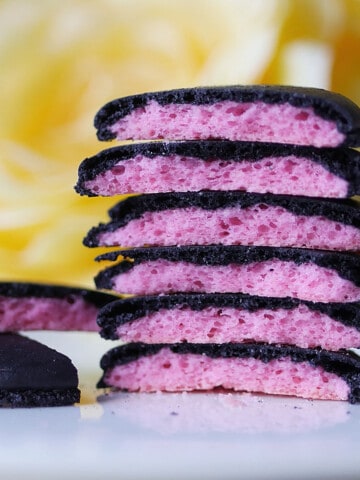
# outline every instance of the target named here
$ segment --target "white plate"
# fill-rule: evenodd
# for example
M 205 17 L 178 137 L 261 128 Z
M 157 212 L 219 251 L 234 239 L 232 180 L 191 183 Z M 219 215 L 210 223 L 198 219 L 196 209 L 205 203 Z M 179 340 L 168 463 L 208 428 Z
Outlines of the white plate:
M 103 340 L 95 334 L 53 333 L 42 332 L 30 335 L 70 356 L 79 370 L 82 399 L 80 406 L 53 408 L 19 409 L 0 409 L 0 475 L 3 480 L 28 479 L 96 479 L 147 480 L 246 479 L 303 480 L 308 479 L 347 480 L 360 478 L 360 406 L 341 402 L 312 401 L 241 394 L 141 394 L 111 393 L 96 390 L 95 385 L 101 374 L 98 364 L 102 354 L 114 346 L 113 342 Z

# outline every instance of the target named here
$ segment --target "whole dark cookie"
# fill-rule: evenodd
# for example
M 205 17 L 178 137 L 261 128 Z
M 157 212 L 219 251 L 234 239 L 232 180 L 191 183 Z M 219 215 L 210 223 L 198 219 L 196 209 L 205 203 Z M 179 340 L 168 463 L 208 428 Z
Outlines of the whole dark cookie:
M 0 333 L 0 406 L 16 407 L 55 406 L 70 405 L 80 400 L 80 392 L 78 388 L 78 377 L 76 369 L 68 357 L 36 341 L 14 333 Z

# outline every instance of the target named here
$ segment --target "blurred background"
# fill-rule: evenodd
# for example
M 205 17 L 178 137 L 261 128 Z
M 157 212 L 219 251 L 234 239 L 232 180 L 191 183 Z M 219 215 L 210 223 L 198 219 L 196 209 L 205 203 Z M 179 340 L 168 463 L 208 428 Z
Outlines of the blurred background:
M 82 239 L 90 227 L 107 218 L 106 210 L 118 200 L 80 197 L 72 190 L 77 178 L 77 168 L 82 159 L 112 145 L 98 142 L 92 125 L 95 112 L 106 102 L 117 97 L 148 91 L 190 86 L 237 83 L 275 83 L 322 87 L 345 94 L 360 105 L 360 0 L 355 0 L 32 0 L 0 0 L 0 242 L 0 259 L 1 279 L 45 281 L 93 287 L 93 277 L 100 267 L 92 260 L 99 251 L 83 247 Z

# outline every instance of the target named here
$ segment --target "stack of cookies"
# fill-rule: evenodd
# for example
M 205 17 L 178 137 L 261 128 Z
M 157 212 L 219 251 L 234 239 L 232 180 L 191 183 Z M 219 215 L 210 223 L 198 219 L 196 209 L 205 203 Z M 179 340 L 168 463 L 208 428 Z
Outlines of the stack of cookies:
M 181 391 L 226 389 L 322 399 L 360 401 L 360 360 L 350 349 L 360 347 L 359 301 L 360 293 L 360 211 L 352 196 L 360 193 L 360 154 L 350 147 L 360 146 L 360 109 L 344 96 L 318 89 L 277 86 L 230 86 L 184 89 L 143 94 L 114 100 L 103 107 L 95 117 L 99 140 L 115 139 L 138 141 L 107 149 L 81 163 L 76 188 L 77 193 L 90 196 L 112 196 L 137 193 L 116 204 L 109 212 L 109 222 L 92 228 L 83 241 L 89 247 L 113 247 L 97 260 L 110 260 L 115 263 L 100 271 L 94 280 L 97 288 L 133 296 L 109 303 L 100 312 L 98 320 L 103 338 L 123 340 L 125 344 L 109 351 L 100 362 L 104 373 L 99 385 L 135 391 Z

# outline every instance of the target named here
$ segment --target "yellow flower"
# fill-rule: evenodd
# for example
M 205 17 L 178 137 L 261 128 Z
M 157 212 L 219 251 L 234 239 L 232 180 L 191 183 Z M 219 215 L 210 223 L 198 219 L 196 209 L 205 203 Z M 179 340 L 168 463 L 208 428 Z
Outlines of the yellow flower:
M 92 261 L 97 253 L 82 246 L 82 238 L 91 226 L 106 219 L 106 210 L 119 199 L 81 198 L 72 190 L 77 178 L 77 168 L 82 159 L 108 146 L 97 142 L 92 124 L 94 114 L 106 102 L 116 97 L 147 91 L 196 85 L 234 83 L 289 83 L 324 87 L 343 93 L 360 104 L 360 31 L 360 4 L 358 0 L 153 0 L 53 1 L 1 0 L 0 5 L 0 55 L 2 68 L 0 79 L 0 260 L 2 278 L 54 281 L 93 286 L 92 278 L 100 266 Z

